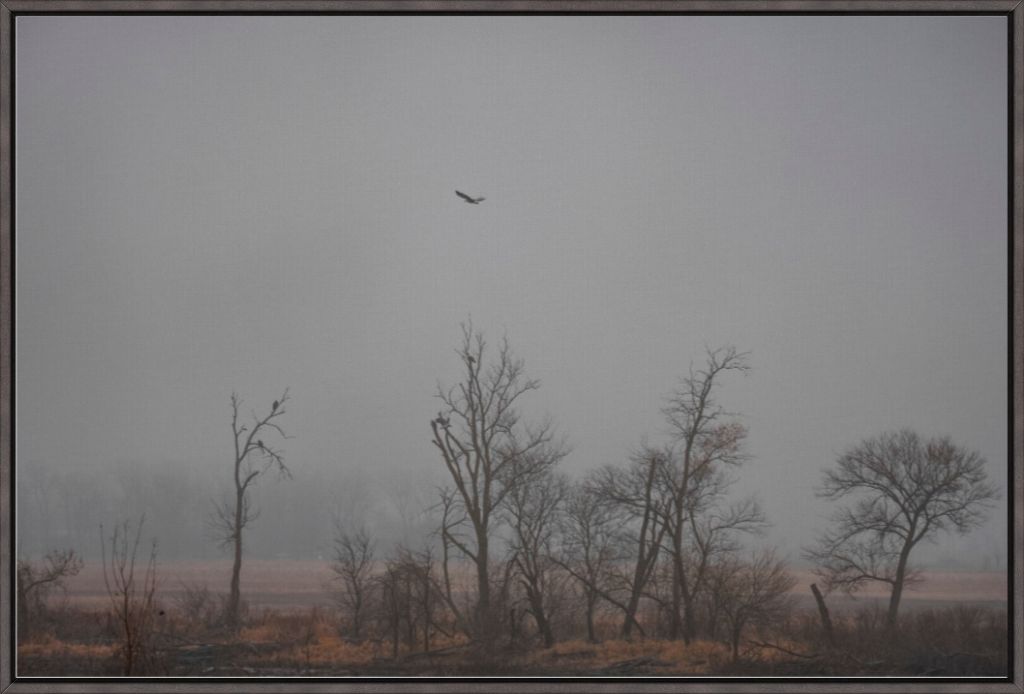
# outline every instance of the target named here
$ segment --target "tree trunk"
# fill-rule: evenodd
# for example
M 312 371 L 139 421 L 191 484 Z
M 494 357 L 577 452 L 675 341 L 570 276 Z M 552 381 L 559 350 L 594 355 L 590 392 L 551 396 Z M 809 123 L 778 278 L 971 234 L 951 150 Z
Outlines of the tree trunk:
M 490 589 L 488 559 L 488 540 L 485 529 L 483 532 L 478 532 L 478 550 L 476 562 L 478 590 L 478 599 L 476 611 L 476 637 L 487 651 L 493 646 L 494 636 L 490 600 Z
M 423 606 L 423 651 L 427 653 L 430 649 L 430 631 L 432 619 L 431 616 L 431 589 L 429 569 L 430 564 L 426 568 L 422 575 Z
M 832 624 L 828 610 L 823 597 L 816 584 L 811 583 L 810 587 L 817 605 L 820 619 L 827 644 L 831 647 L 835 646 L 833 630 Z
M 897 569 L 890 598 L 886 623 L 887 630 L 891 632 L 895 629 L 896 625 L 899 607 L 906 576 L 906 567 L 911 547 L 907 542 L 901 552 L 898 560 Z
M 554 645 L 555 641 L 550 623 L 544 611 L 543 604 L 541 596 L 534 591 L 530 589 L 528 596 L 530 604 L 530 610 L 543 641 L 545 648 L 550 648 Z
M 392 617 L 392 656 L 393 660 L 397 660 L 399 655 L 400 633 L 400 620 L 397 602 L 394 602 L 392 608 L 393 612 Z
M 586 621 L 588 640 L 591 643 L 598 643 L 596 635 L 594 620 L 594 615 L 596 604 L 596 596 L 588 593 L 586 608 Z
M 639 593 L 634 592 L 630 597 L 625 614 L 622 630 L 622 637 L 626 640 L 632 639 L 632 627 L 637 624 L 636 615 L 639 605 Z
M 682 584 L 684 568 L 682 564 L 682 552 L 680 534 L 680 529 L 677 525 L 675 534 L 672 539 L 672 547 L 673 551 L 672 564 L 673 571 L 671 597 L 669 635 L 669 640 L 678 640 L 682 634 L 687 645 L 689 645 L 689 637 L 682 628 L 681 616 L 682 602 Z
M 692 595 L 684 594 L 684 600 L 683 607 L 684 611 L 683 634 L 683 640 L 686 645 L 690 645 L 691 641 L 696 635 L 696 612 Z
M 354 591 L 354 597 L 352 613 L 352 638 L 357 641 L 361 641 L 362 631 L 362 590 L 357 588 Z
M 232 629 L 237 629 L 239 625 L 240 597 L 240 575 L 242 560 L 242 518 L 244 497 L 244 490 L 239 490 L 236 495 L 235 522 L 233 542 L 234 542 L 234 554 L 229 596 L 227 608 L 226 621 L 228 626 Z
M 739 659 L 739 647 L 742 630 L 742 625 L 739 623 L 735 623 L 732 629 L 731 638 L 731 653 L 733 662 L 737 662 Z

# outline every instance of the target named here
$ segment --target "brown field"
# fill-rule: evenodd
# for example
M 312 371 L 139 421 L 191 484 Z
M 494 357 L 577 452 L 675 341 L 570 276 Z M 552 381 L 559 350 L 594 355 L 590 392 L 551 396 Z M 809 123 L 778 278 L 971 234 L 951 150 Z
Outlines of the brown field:
M 1008 595 L 1007 572 L 979 572 L 925 571 L 921 583 L 906 588 L 903 595 L 902 608 L 907 609 L 940 607 L 952 604 L 978 604 L 996 607 L 1006 605 Z M 853 597 L 836 594 L 829 596 L 828 601 L 830 608 L 838 610 L 856 610 L 868 605 L 888 599 L 888 586 L 877 583 L 867 585 Z M 799 580 L 795 591 L 802 602 L 806 599 L 806 606 L 813 607 L 813 599 L 810 593 L 809 584 L 820 581 L 810 570 L 799 570 L 790 572 Z
M 272 608 L 278 610 L 306 610 L 314 606 L 330 604 L 329 585 L 333 577 L 327 561 L 248 560 L 243 564 L 242 591 L 251 608 Z M 945 604 L 960 603 L 998 605 L 1007 601 L 1007 574 L 1003 572 L 974 572 L 926 571 L 922 582 L 908 589 L 903 596 L 906 609 L 918 607 L 940 607 Z M 183 584 L 198 585 L 206 584 L 212 592 L 226 592 L 232 564 L 226 560 L 162 563 L 158 565 L 160 598 L 173 600 L 181 591 Z M 102 607 L 106 600 L 101 566 L 96 562 L 87 563 L 80 574 L 68 581 L 68 599 L 72 605 L 85 608 Z M 887 591 L 883 585 L 868 585 L 852 599 L 838 594 L 829 597 L 829 605 L 837 610 L 856 609 L 885 598 Z M 808 586 L 817 580 L 809 570 L 792 571 L 798 580 L 795 594 L 809 606 L 813 606 Z
M 243 563 L 242 578 L 242 592 L 250 607 L 283 610 L 306 610 L 313 606 L 330 603 L 329 586 L 332 576 L 328 561 L 247 560 Z M 183 585 L 205 585 L 214 593 L 227 592 L 232 563 L 227 560 L 158 563 L 158 597 L 172 600 L 181 593 Z M 101 608 L 107 600 L 101 565 L 96 562 L 86 563 L 81 573 L 68 581 L 67 596 L 71 605 L 86 608 Z

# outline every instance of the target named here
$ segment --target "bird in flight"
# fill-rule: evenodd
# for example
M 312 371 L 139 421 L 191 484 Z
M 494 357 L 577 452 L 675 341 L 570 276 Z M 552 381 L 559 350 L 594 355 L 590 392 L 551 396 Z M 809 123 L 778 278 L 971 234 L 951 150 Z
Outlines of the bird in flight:
M 466 202 L 470 204 L 478 204 L 486 199 L 484 197 L 480 197 L 474 198 L 460 191 L 456 190 L 455 192 L 457 196 L 458 196 Z

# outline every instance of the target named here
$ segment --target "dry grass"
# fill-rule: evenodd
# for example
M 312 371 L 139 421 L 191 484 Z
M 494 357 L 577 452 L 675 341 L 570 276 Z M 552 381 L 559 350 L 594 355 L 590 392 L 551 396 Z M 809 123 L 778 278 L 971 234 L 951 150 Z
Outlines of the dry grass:
M 242 631 L 233 635 L 220 627 L 189 618 L 187 608 L 178 602 L 166 601 L 166 616 L 161 615 L 156 642 L 162 670 L 153 674 L 254 676 L 267 675 L 397 675 L 420 676 L 475 675 L 608 676 L 808 675 L 835 676 L 864 674 L 969 675 L 1006 673 L 1007 663 L 1006 638 L 1008 620 L 1005 610 L 976 604 L 945 602 L 941 608 L 917 608 L 900 615 L 900 641 L 894 646 L 883 643 L 884 611 L 864 600 L 856 611 L 837 610 L 834 620 L 839 649 L 823 649 L 816 610 L 798 610 L 788 619 L 761 633 L 752 627 L 746 639 L 770 642 L 778 648 L 742 644 L 740 662 L 733 662 L 728 646 L 700 639 L 689 644 L 655 638 L 618 639 L 621 620 L 613 611 L 599 615 L 597 628 L 604 641 L 565 640 L 548 649 L 541 649 L 527 619 L 517 641 L 484 658 L 461 639 L 431 635 L 430 654 L 421 653 L 422 644 L 400 642 L 396 659 L 388 635 L 374 631 L 383 625 L 370 622 L 365 629 L 366 639 L 358 643 L 344 637 L 342 617 L 329 608 L 301 608 L 291 603 L 287 609 L 261 607 L 248 611 Z M 31 639 L 18 646 L 19 675 L 117 675 L 116 632 L 106 623 L 105 610 L 64 607 L 51 610 Z M 570 620 L 561 623 L 562 634 L 580 634 L 582 626 Z
M 551 648 L 531 653 L 526 660 L 527 665 L 553 674 L 559 671 L 570 673 L 596 672 L 619 663 L 649 658 L 652 662 L 649 674 L 668 675 L 694 675 L 706 673 L 728 658 L 728 648 L 722 644 L 706 641 L 694 641 L 688 646 L 680 641 L 669 641 L 653 639 L 632 640 L 610 640 L 595 644 L 580 640 L 560 642 Z
M 112 657 L 116 650 L 115 646 L 107 644 L 96 644 L 69 642 L 64 642 L 52 637 L 45 637 L 33 642 L 19 645 L 18 650 L 19 657 L 51 657 L 64 655 L 85 658 L 103 659 Z

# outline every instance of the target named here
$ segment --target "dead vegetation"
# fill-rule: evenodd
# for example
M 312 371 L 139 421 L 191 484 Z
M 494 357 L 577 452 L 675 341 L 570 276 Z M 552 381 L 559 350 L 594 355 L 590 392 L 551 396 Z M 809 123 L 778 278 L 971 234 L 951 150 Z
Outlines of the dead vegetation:
M 360 640 L 350 638 L 345 619 L 337 608 L 316 608 L 298 613 L 267 610 L 247 614 L 239 631 L 210 625 L 202 616 L 220 609 L 215 598 L 179 602 L 159 611 L 147 658 L 138 674 L 181 676 L 436 676 L 511 675 L 603 677 L 714 676 L 718 675 L 817 676 L 897 675 L 918 676 L 1001 676 L 1007 672 L 1007 614 L 987 607 L 957 605 L 945 608 L 910 610 L 900 617 L 896 641 L 886 641 L 886 612 L 874 606 L 833 618 L 835 647 L 826 647 L 815 610 L 799 610 L 778 625 L 755 625 L 740 644 L 738 658 L 734 658 L 729 637 L 694 639 L 690 644 L 657 636 L 627 640 L 616 637 L 619 624 L 612 614 L 598 621 L 597 631 L 609 637 L 597 643 L 586 640 L 586 628 L 544 649 L 542 636 L 528 628 L 516 644 L 505 639 L 489 654 L 462 636 L 434 635 L 427 651 L 419 638 L 410 643 L 402 633 L 396 644 L 372 622 Z M 123 673 L 124 662 L 118 622 L 100 613 L 66 607 L 54 613 L 48 627 L 21 641 L 18 651 L 18 671 L 21 676 L 115 676 Z M 555 627 L 564 635 L 570 623 L 560 622 Z

